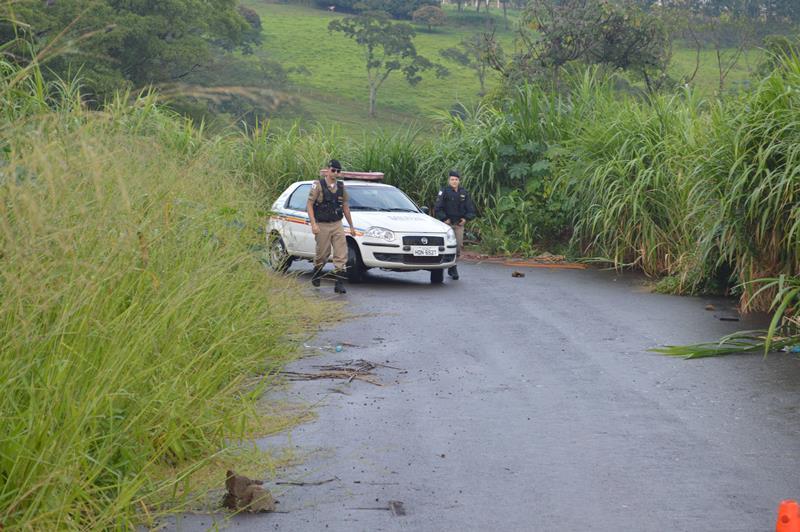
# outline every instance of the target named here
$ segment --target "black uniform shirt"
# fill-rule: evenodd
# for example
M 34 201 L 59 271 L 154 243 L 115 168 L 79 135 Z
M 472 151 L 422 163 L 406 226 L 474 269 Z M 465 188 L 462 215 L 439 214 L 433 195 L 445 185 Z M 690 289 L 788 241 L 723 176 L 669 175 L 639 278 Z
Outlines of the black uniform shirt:
M 469 220 L 475 218 L 476 214 L 474 205 L 469 195 L 465 189 L 460 186 L 457 191 L 448 185 L 439 192 L 434 209 L 438 219 L 444 221 L 449 219 L 451 222 L 456 223 L 462 218 Z

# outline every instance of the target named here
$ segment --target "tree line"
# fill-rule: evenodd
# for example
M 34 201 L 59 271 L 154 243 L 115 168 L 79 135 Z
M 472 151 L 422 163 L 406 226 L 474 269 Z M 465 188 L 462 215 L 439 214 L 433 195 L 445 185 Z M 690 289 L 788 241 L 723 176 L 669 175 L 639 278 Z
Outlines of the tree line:
M 632 83 L 641 83 L 649 93 L 691 82 L 698 70 L 701 49 L 715 50 L 720 92 L 725 88 L 727 77 L 745 49 L 763 44 L 778 51 L 794 49 L 792 39 L 762 38 L 770 32 L 791 33 L 800 18 L 800 1 L 786 0 L 526 0 L 520 14 L 513 50 L 503 50 L 492 26 L 462 40 L 457 46 L 441 51 L 439 59 L 474 70 L 484 95 L 488 76 L 494 71 L 506 86 L 534 82 L 559 87 L 561 73 L 573 63 L 592 64 L 628 73 Z M 119 0 L 88 0 L 81 2 L 15 0 L 0 7 L 0 56 L 13 63 L 45 61 L 44 75 L 63 79 L 80 76 L 86 96 L 99 104 L 120 89 L 138 90 L 154 84 L 167 91 L 170 85 L 184 83 L 215 60 L 229 70 L 236 60 L 232 52 L 250 53 L 261 44 L 262 21 L 256 12 L 235 0 L 162 0 L 157 3 L 124 2 Z M 441 77 L 449 73 L 445 65 L 418 53 L 414 44 L 416 30 L 404 20 L 409 19 L 429 28 L 445 23 L 439 0 L 317 0 L 322 7 L 345 10 L 346 16 L 332 21 L 328 29 L 351 39 L 363 48 L 368 85 L 369 115 L 375 116 L 379 91 L 388 77 L 400 74 L 413 86 L 428 72 Z M 677 76 L 668 72 L 673 44 L 677 40 L 697 50 L 695 70 Z M 260 85 L 284 83 L 288 77 L 280 65 L 276 63 L 260 67 L 268 76 Z M 275 99 L 274 95 L 258 94 L 261 100 Z M 238 89 L 227 97 L 244 98 Z
M 247 52 L 261 41 L 261 21 L 255 12 L 238 4 L 236 0 L 160 0 L 156 2 L 125 2 L 117 0 L 89 0 L 78 2 L 20 0 L 6 3 L 0 10 L 0 51 L 6 58 L 18 63 L 25 63 L 42 51 L 46 51 L 47 71 L 58 77 L 66 77 L 80 73 L 87 91 L 101 100 L 119 89 L 140 88 L 146 85 L 179 81 L 209 61 L 214 50 Z
M 685 10 L 697 14 L 709 16 L 723 16 L 727 15 L 738 18 L 749 18 L 755 20 L 761 20 L 765 22 L 800 22 L 800 3 L 795 0 L 636 0 L 645 7 L 659 7 Z

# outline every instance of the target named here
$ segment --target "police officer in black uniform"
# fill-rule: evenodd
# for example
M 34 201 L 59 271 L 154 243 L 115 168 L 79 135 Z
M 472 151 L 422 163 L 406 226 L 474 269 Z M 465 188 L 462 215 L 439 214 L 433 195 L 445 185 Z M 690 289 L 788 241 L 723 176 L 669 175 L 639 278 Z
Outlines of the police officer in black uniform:
M 473 220 L 476 216 L 475 206 L 466 190 L 460 186 L 460 174 L 455 170 L 450 170 L 448 180 L 448 186 L 443 187 L 438 194 L 434 209 L 437 218 L 451 226 L 455 233 L 458 244 L 457 251 L 457 257 L 462 253 L 463 244 L 464 226 L 467 220 Z M 454 280 L 459 280 L 457 266 L 452 266 L 448 271 L 448 275 Z

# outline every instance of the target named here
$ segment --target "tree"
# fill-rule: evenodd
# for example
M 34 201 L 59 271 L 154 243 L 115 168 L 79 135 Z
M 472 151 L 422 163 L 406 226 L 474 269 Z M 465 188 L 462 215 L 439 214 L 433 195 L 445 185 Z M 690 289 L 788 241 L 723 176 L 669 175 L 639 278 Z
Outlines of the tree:
M 485 83 L 486 73 L 489 67 L 489 56 L 487 44 L 488 41 L 483 34 L 475 34 L 462 40 L 458 46 L 445 49 L 440 51 L 440 55 L 444 58 L 471 69 L 475 72 L 479 80 L 480 86 L 480 91 L 479 95 L 483 96 L 485 93 Z
M 431 31 L 433 26 L 443 26 L 446 21 L 446 15 L 442 9 L 438 7 L 429 5 L 420 8 L 413 12 L 412 19 L 415 23 L 427 25 L 429 31 Z
M 753 26 L 745 17 L 733 19 L 725 13 L 721 16 L 708 18 L 705 22 L 705 29 L 715 53 L 718 73 L 719 91 L 722 92 L 728 75 L 738 62 L 744 52 L 753 42 Z M 735 43 L 732 50 L 729 47 L 731 43 Z
M 361 16 L 346 17 L 329 22 L 329 32 L 340 32 L 363 48 L 369 88 L 369 116 L 374 117 L 376 113 L 377 92 L 393 72 L 401 72 L 409 84 L 415 85 L 422 79 L 421 73 L 432 68 L 439 78 L 448 74 L 447 69 L 418 54 L 412 40 L 416 34 L 412 27 L 405 23 L 392 23 L 385 15 L 372 13 Z
M 510 65 L 504 65 L 490 56 L 490 63 L 507 78 L 536 79 L 549 78 L 557 84 L 561 69 L 570 62 L 577 61 L 631 71 L 641 75 L 650 91 L 656 90 L 666 78 L 666 69 L 669 61 L 670 35 L 662 21 L 657 15 L 629 2 L 613 3 L 602 0 L 532 0 L 524 16 L 524 22 L 518 36 L 517 49 Z
M 243 5 L 238 5 L 237 9 L 239 13 L 251 27 L 244 31 L 245 41 L 243 44 L 243 51 L 248 54 L 253 53 L 251 46 L 251 44 L 260 45 L 263 41 L 261 34 L 263 28 L 261 19 L 258 13 L 253 9 Z
M 120 88 L 138 88 L 148 84 L 177 81 L 210 60 L 212 47 L 228 51 L 244 48 L 258 36 L 238 10 L 236 0 L 160 0 L 156 2 L 136 2 L 112 0 L 55 1 L 17 0 L 6 4 L 6 9 L 13 9 L 13 19 L 25 24 L 15 27 L 0 15 L 0 42 L 12 42 L 19 32 L 38 49 L 51 48 L 47 65 L 49 72 L 62 77 L 80 71 L 84 85 L 92 92 L 94 97 L 101 100 Z M 19 46 L 3 47 L 6 55 L 19 62 L 26 62 L 27 51 L 21 41 Z

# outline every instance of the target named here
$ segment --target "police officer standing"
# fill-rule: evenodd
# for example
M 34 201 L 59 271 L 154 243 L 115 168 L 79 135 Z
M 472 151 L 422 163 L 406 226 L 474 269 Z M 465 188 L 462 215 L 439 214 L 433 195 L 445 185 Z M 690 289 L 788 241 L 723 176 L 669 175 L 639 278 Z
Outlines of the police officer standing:
M 467 220 L 473 220 L 476 215 L 474 204 L 466 190 L 460 186 L 460 174 L 452 169 L 449 173 L 448 185 L 440 190 L 434 208 L 437 218 L 451 226 L 455 233 L 458 245 L 457 250 L 457 257 L 461 254 L 463 247 L 464 226 Z M 448 271 L 448 275 L 454 280 L 459 280 L 457 266 L 452 266 Z
M 314 266 L 315 265 L 312 281 L 313 286 L 318 287 L 322 276 L 322 271 L 330 256 L 333 248 L 333 258 L 335 285 L 333 290 L 337 293 L 346 293 L 342 280 L 345 271 L 348 251 L 344 229 L 341 221 L 344 216 L 349 224 L 351 236 L 357 236 L 351 216 L 348 202 L 349 197 L 342 180 L 337 180 L 337 176 L 341 171 L 341 165 L 338 160 L 332 159 L 324 173 L 324 178 L 312 183 L 307 202 L 307 211 L 309 215 L 311 228 L 316 242 Z

